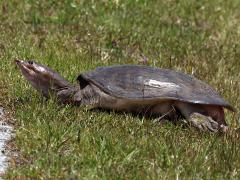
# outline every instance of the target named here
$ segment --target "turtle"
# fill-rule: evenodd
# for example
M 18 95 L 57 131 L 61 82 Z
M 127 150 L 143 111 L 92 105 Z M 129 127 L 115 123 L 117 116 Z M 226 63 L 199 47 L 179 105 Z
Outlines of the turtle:
M 59 103 L 64 104 L 68 104 L 80 106 L 85 105 L 89 105 L 94 108 L 100 108 L 108 110 L 136 113 L 142 113 L 145 115 L 154 115 L 168 119 L 173 119 L 181 115 L 186 122 L 201 131 L 207 132 L 227 132 L 229 128 L 225 120 L 224 110 L 225 108 L 231 111 L 235 111 L 235 108 L 222 98 L 211 86 L 192 76 L 181 72 L 168 69 L 163 69 L 155 67 L 140 65 L 118 65 L 102 67 L 98 67 L 94 70 L 81 73 L 77 78 L 78 84 L 72 84 L 55 71 L 50 68 L 39 63 L 33 60 L 15 60 L 15 62 L 20 69 L 23 75 L 32 86 L 44 96 L 48 98 L 53 94 Z

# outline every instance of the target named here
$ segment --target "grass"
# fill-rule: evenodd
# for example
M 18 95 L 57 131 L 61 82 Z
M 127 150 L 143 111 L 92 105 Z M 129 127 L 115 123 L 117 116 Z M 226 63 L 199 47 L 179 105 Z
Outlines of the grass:
M 204 1 L 188 0 L 178 1 L 150 0 L 76 1 L 71 0 L 61 1 L 48 0 L 40 1 L 24 0 L 22 1 L 13 0 L 9 1 L 0 1 L 0 98 L 0 104 L 10 111 L 15 120 L 16 135 L 11 144 L 18 152 L 18 157 L 12 160 L 9 170 L 5 174 L 6 179 L 20 178 L 45 179 L 75 179 L 79 178 L 90 179 L 186 179 L 240 179 L 240 146 L 239 125 L 240 117 L 239 110 L 235 115 L 226 111 L 226 118 L 230 126 L 235 130 L 226 135 L 218 135 L 198 132 L 193 129 L 167 123 L 163 125 L 141 117 L 135 117 L 129 114 L 118 114 L 113 112 L 91 111 L 85 107 L 59 106 L 53 99 L 47 100 L 39 95 L 22 77 L 20 73 L 13 63 L 14 58 L 27 59 L 34 59 L 55 69 L 70 81 L 74 83 L 78 74 L 96 67 L 117 64 L 141 64 L 146 58 L 149 65 L 183 71 L 196 77 L 210 84 L 227 100 L 238 110 L 240 108 L 239 85 L 240 73 L 240 15 L 239 8 L 240 4 L 238 0 L 227 1 L 223 0 Z

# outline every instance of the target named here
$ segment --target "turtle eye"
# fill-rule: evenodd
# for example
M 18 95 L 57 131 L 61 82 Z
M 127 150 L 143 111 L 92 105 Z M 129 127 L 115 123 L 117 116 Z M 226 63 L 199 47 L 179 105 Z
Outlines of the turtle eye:
M 31 65 L 33 65 L 33 61 L 29 61 L 27 62 Z

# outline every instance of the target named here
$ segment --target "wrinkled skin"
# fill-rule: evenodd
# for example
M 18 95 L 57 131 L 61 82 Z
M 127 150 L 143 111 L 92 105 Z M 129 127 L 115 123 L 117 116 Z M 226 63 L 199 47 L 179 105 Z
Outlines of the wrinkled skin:
M 138 113 L 144 113 L 157 115 L 160 117 L 166 117 L 171 119 L 177 117 L 179 112 L 184 116 L 191 125 L 197 128 L 202 131 L 219 132 L 217 131 L 227 132 L 228 128 L 224 118 L 224 112 L 223 107 L 217 105 L 213 105 L 197 104 L 185 102 L 174 100 L 166 100 L 156 101 L 144 99 L 127 99 L 114 97 L 114 96 L 102 91 L 99 87 L 89 82 L 82 89 L 78 86 L 73 86 L 59 74 L 53 70 L 47 67 L 37 63 L 33 61 L 27 61 L 15 60 L 15 62 L 20 68 L 23 75 L 33 87 L 41 93 L 46 97 L 50 97 L 50 94 L 56 95 L 59 102 L 64 104 L 83 105 L 91 105 L 94 107 L 98 107 L 106 109 L 111 109 L 119 111 L 131 112 Z M 177 109 L 178 111 L 173 111 L 173 109 Z
M 50 94 L 57 95 L 58 99 L 61 103 L 68 103 L 73 102 L 72 97 L 78 89 L 78 88 L 73 86 L 66 80 L 57 73 L 49 68 L 39 64 L 33 61 L 27 61 L 15 60 L 15 62 L 19 67 L 21 71 L 24 76 L 33 87 L 43 95 L 44 96 L 49 98 Z
M 50 92 L 56 92 L 62 89 L 68 88 L 72 86 L 62 77 L 59 74 L 52 70 L 33 61 L 26 61 L 26 62 L 18 60 L 15 60 L 16 63 L 20 68 L 24 76 L 31 84 L 35 89 L 41 92 L 44 96 L 48 97 Z

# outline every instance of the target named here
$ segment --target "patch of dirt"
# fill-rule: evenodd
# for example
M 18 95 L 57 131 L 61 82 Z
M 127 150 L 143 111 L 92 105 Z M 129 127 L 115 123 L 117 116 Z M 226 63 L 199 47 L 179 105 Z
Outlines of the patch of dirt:
M 13 123 L 11 122 L 9 114 L 6 112 L 5 112 L 4 108 L 0 106 L 0 175 L 3 175 L 8 167 L 10 158 L 8 158 L 12 156 L 12 150 L 9 148 L 8 143 L 14 136 L 14 132 Z

